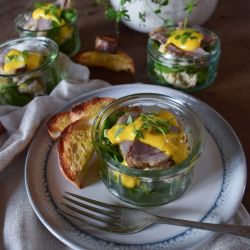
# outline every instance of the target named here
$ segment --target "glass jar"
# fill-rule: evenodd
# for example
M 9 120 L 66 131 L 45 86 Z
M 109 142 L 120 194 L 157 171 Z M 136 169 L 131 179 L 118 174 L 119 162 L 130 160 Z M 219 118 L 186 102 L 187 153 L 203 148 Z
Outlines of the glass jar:
M 27 12 L 19 14 L 15 20 L 15 24 L 17 32 L 18 32 L 20 37 L 35 37 L 42 36 L 47 37 L 53 40 L 58 44 L 59 50 L 69 56 L 73 56 L 74 55 L 79 51 L 80 47 L 80 41 L 79 34 L 77 26 L 77 19 L 73 22 L 68 22 L 61 26 L 60 27 L 52 28 L 48 30 L 28 30 L 24 28 L 29 19 L 32 14 L 32 12 Z
M 200 27 L 191 28 L 202 33 L 206 39 L 211 39 L 211 46 L 210 51 L 200 55 L 199 54 L 186 56 L 180 56 L 168 53 L 163 53 L 159 51 L 159 44 L 155 41 L 149 38 L 147 48 L 147 69 L 148 75 L 152 82 L 156 84 L 163 85 L 181 90 L 188 92 L 200 90 L 209 86 L 213 83 L 216 77 L 219 58 L 220 56 L 220 41 L 218 37 L 212 32 Z
M 204 129 L 195 113 L 188 107 L 179 100 L 174 98 L 158 94 L 137 94 L 118 99 L 103 109 L 95 120 L 93 125 L 92 134 L 92 138 L 96 151 L 100 158 L 101 174 L 102 179 L 105 185 L 110 191 L 113 194 L 122 200 L 133 205 L 144 206 L 156 206 L 171 202 L 181 196 L 188 188 L 192 181 L 194 167 L 202 151 L 204 143 L 205 137 Z M 110 151 L 103 146 L 103 140 L 105 136 L 105 131 L 107 122 L 110 116 L 128 107 L 135 107 L 139 106 L 146 110 L 152 110 L 156 111 L 161 109 L 168 110 L 175 115 L 183 130 L 187 137 L 189 149 L 188 157 L 183 161 L 178 164 L 166 169 L 141 170 L 125 166 L 111 156 Z
M 57 44 L 53 41 L 47 38 L 43 37 L 38 37 L 32 38 L 28 37 L 26 38 L 21 38 L 9 41 L 1 45 L 0 46 L 0 55 L 2 56 L 8 51 L 12 50 L 29 51 L 39 53 L 44 59 L 41 65 L 33 70 L 12 74 L 4 74 L 2 71 L 0 74 L 0 104 L 8 104 L 18 106 L 22 106 L 29 102 L 35 97 L 39 95 L 44 95 L 50 93 L 51 91 L 59 82 L 64 76 L 58 63 L 58 59 L 59 53 Z

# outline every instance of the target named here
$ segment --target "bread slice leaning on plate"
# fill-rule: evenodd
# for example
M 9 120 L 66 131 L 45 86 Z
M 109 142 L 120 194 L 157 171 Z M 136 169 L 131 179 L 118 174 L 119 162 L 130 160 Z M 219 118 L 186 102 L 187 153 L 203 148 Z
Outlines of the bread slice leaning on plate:
M 94 148 L 91 136 L 91 130 L 93 122 L 95 118 L 103 107 L 106 106 L 114 100 L 108 97 L 96 97 L 90 100 L 72 107 L 71 111 L 61 112 L 50 118 L 47 124 L 48 132 L 53 140 L 59 139 L 58 144 L 58 156 L 60 165 L 60 169 L 66 179 L 67 179 L 79 188 L 84 187 L 85 180 L 84 179 L 88 168 L 88 164 L 94 152 Z
M 108 97 L 95 97 L 95 98 L 72 107 L 71 111 L 61 112 L 54 115 L 48 120 L 47 125 L 47 129 L 50 136 L 53 140 L 57 140 L 60 136 L 63 130 L 72 123 L 82 118 L 90 119 L 93 120 L 101 109 L 103 107 L 107 105 L 112 102 L 113 99 Z
M 84 185 L 84 179 L 87 169 L 88 163 L 92 156 L 94 151 L 94 147 L 91 138 L 91 127 L 92 125 L 87 118 L 83 118 L 76 121 L 71 124 L 63 131 L 59 140 L 58 147 L 58 153 L 61 171 L 66 178 L 79 188 L 82 188 Z

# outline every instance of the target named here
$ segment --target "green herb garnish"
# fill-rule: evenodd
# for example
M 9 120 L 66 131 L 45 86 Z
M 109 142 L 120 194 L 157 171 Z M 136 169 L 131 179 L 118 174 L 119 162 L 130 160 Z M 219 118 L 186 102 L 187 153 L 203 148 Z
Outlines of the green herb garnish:
M 133 123 L 133 119 L 132 119 L 131 115 L 129 115 L 127 120 L 126 124 L 130 124 Z
M 140 138 L 144 139 L 143 131 L 142 126 L 140 129 L 136 129 L 135 126 L 133 132 L 135 134 L 135 138 L 140 139 Z
M 119 136 L 124 130 L 125 127 L 123 126 L 124 127 L 119 127 L 116 131 L 114 135 L 115 138 Z
M 139 19 L 143 22 L 147 21 L 146 20 L 146 13 L 144 12 L 140 12 L 138 13 Z
M 143 122 L 143 125 L 138 129 L 134 128 L 135 139 L 136 138 L 144 138 L 143 133 L 143 131 L 147 130 L 148 131 L 155 131 L 161 133 L 165 136 L 169 132 L 170 126 L 171 126 L 170 121 L 174 119 L 174 118 L 170 120 L 166 120 L 158 117 L 157 116 L 156 114 L 141 114 L 141 116 L 140 117 Z
M 194 34 L 193 36 L 193 32 L 191 31 L 187 31 L 182 34 L 180 36 L 179 34 L 175 36 L 175 37 L 176 40 L 180 40 L 182 44 L 185 44 L 186 43 L 188 39 L 195 40 L 193 39 L 197 39 L 197 38 Z
M 185 18 L 183 27 L 186 28 L 188 23 L 188 19 L 192 13 L 194 9 L 198 4 L 197 0 L 189 0 L 186 4 L 184 8 L 184 11 L 186 11 L 188 15 L 189 16 Z
M 27 58 L 29 54 L 30 53 L 26 50 L 22 51 L 20 54 L 16 55 L 9 55 L 5 56 L 4 63 L 16 62 L 19 61 L 17 62 L 22 62 L 26 61 Z

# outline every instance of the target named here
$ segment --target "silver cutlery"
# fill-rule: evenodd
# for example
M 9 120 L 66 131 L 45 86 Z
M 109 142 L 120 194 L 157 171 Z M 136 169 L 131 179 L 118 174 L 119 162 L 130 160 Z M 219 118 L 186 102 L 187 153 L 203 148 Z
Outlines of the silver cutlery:
M 148 227 L 153 224 L 166 224 L 191 228 L 193 228 L 211 231 L 236 235 L 244 237 L 250 238 L 250 226 L 246 226 L 226 224 L 217 224 L 200 222 L 181 219 L 169 218 L 151 214 L 145 211 L 135 208 L 109 204 L 83 197 L 69 192 L 64 192 L 67 194 L 62 197 L 66 200 L 62 203 L 70 212 L 60 209 L 59 210 L 62 214 L 101 230 L 109 231 L 114 233 L 129 234 L 138 232 Z

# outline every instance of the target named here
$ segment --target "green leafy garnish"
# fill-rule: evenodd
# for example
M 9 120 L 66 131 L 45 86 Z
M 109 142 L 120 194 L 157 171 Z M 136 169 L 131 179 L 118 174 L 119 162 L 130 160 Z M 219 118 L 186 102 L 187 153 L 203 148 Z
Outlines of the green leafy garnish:
M 138 129 L 137 130 L 134 126 L 134 130 L 135 138 L 144 138 L 143 133 L 143 131 L 147 130 L 148 131 L 153 131 L 161 133 L 165 136 L 169 132 L 170 126 L 171 125 L 170 122 L 172 119 L 171 120 L 167 120 L 157 117 L 157 114 L 146 114 L 142 113 L 140 116 L 140 117 L 143 122 L 142 126 Z
M 146 20 L 145 16 L 146 18 L 146 13 L 144 12 L 140 12 L 138 13 L 139 19 L 143 22 L 147 21 Z
M 188 23 L 188 19 L 192 13 L 194 9 L 198 4 L 197 0 L 189 0 L 186 4 L 184 8 L 184 11 L 186 11 L 188 15 L 189 16 L 185 18 L 183 27 L 186 28 Z
M 64 20 L 68 22 L 72 23 L 76 21 L 77 15 L 76 10 L 72 9 L 66 9 L 68 10 L 63 10 L 61 15 Z
M 126 124 L 130 124 L 133 123 L 133 119 L 132 119 L 131 115 L 129 115 L 127 120 Z
M 143 129 L 142 128 L 138 129 L 137 129 L 134 127 L 133 133 L 135 134 L 135 138 L 139 139 L 142 138 L 143 140 L 144 136 L 143 133 Z
M 165 136 L 169 131 L 170 127 L 170 120 L 166 120 L 158 117 L 156 115 L 150 114 L 141 114 L 141 118 L 143 122 L 143 124 L 142 129 L 151 130 L 155 130 L 161 133 Z
M 193 32 L 191 31 L 188 31 L 184 32 L 184 33 L 180 35 L 181 34 L 176 35 L 175 38 L 176 40 L 180 40 L 182 44 L 185 44 L 186 43 L 188 39 L 195 40 L 193 39 L 197 39 L 197 38 L 194 34 L 193 36 Z
M 23 49 L 22 54 L 25 60 L 27 59 L 29 55 L 29 51 L 25 50 L 24 51 Z
M 114 135 L 114 137 L 118 137 L 124 130 L 125 127 L 119 127 L 116 131 Z
M 117 111 L 112 114 L 106 119 L 103 127 L 103 131 L 101 139 L 99 143 L 97 143 L 97 146 L 102 149 L 102 150 L 108 154 L 113 158 L 119 162 L 123 162 L 123 158 L 118 147 L 118 146 L 112 144 L 108 138 L 107 135 L 107 130 L 115 125 L 117 121 L 124 113 L 123 111 Z M 121 129 L 119 133 L 123 132 L 121 131 Z
M 193 10 L 197 5 L 197 3 L 198 5 L 197 0 L 189 0 L 186 4 L 184 9 L 190 16 L 192 14 Z
M 154 9 L 154 13 L 159 14 L 161 13 L 161 7 L 166 6 L 168 5 L 169 1 L 170 0 L 153 0 L 151 1 L 159 5 L 158 6 L 158 7 L 155 11 Z
M 8 104 L 16 106 L 22 106 L 32 100 L 32 95 L 27 94 L 23 93 L 20 93 L 16 84 L 14 83 L 1 84 L 1 81 L 0 83 L 0 104 Z
M 19 61 L 17 62 L 22 62 L 26 61 L 27 58 L 29 54 L 29 51 L 25 50 L 21 52 L 19 53 L 21 54 L 13 55 L 6 55 L 4 59 L 4 63 L 16 62 Z

